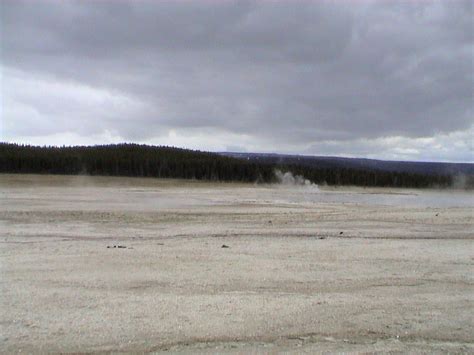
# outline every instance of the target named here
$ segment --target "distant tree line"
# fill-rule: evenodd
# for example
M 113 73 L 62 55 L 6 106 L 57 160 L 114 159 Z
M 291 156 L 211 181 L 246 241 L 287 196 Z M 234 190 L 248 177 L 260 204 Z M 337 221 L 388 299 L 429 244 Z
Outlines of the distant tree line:
M 57 147 L 43 147 L 4 143 L 0 143 L 0 173 L 26 173 L 75 175 L 80 174 L 114 176 L 126 176 L 193 179 L 219 181 L 261 182 L 266 183 L 275 182 L 275 169 L 292 172 L 318 184 L 424 188 L 431 187 L 451 187 L 457 177 L 449 175 L 420 174 L 348 168 L 321 168 L 296 164 L 263 163 L 224 156 L 212 153 L 169 147 L 132 144 L 124 144 L 89 146 Z M 474 188 L 474 178 L 468 175 L 465 179 L 466 187 Z
M 45 147 L 0 143 L 0 173 L 27 173 L 75 175 L 80 174 L 114 176 L 126 176 L 193 179 L 202 180 L 256 182 L 257 181 L 268 182 L 272 181 L 274 175 L 272 167 L 233 158 L 223 157 L 215 154 L 170 147 L 161 147 L 133 144 L 125 144 L 90 146 L 56 147 Z
M 317 184 L 338 185 L 350 185 L 372 187 L 398 187 L 421 188 L 447 188 L 453 186 L 453 177 L 449 175 L 420 174 L 401 172 L 391 172 L 376 170 L 366 170 L 350 168 L 320 168 L 297 165 L 283 165 L 280 169 L 286 169 L 296 174 L 301 175 L 312 182 Z M 473 185 L 474 179 L 471 179 L 472 187 Z

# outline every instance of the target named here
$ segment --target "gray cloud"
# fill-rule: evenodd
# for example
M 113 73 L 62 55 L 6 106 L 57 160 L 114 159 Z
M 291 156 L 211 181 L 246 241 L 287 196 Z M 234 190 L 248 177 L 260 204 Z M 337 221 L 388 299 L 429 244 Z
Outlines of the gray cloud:
M 473 124 L 473 14 L 471 1 L 365 2 L 213 1 L 190 2 L 122 1 L 6 1 L 1 1 L 2 128 L 3 139 L 41 141 L 76 135 L 85 142 L 106 137 L 130 141 L 179 144 L 206 149 L 225 149 L 230 146 L 276 151 L 347 154 L 351 146 L 366 157 L 375 145 L 384 157 L 390 157 L 422 138 L 458 136 L 456 132 L 471 132 Z M 417 145 L 418 154 L 408 155 L 412 159 L 435 159 L 466 160 L 466 150 L 432 157 L 430 145 Z M 387 137 L 398 137 L 399 147 L 383 143 Z M 456 143 L 443 138 L 441 143 L 449 145 Z

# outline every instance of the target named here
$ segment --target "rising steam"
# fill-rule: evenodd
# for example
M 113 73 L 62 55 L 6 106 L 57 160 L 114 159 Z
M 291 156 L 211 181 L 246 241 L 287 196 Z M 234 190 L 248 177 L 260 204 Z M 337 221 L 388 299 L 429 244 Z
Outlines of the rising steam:
M 290 172 L 289 171 L 284 173 L 280 170 L 276 169 L 278 170 L 275 170 L 275 176 L 278 183 L 282 185 L 291 186 L 304 186 L 318 188 L 318 185 L 314 184 L 310 180 L 306 179 L 302 176 L 298 175 L 294 175 Z
M 474 175 L 472 174 L 468 175 L 460 173 L 452 177 L 452 183 L 451 187 L 455 189 L 472 190 L 474 189 Z

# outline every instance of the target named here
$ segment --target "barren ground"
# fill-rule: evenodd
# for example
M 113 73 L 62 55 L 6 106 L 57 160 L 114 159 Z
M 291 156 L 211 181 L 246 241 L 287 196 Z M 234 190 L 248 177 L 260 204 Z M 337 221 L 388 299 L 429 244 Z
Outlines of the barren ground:
M 17 175 L 0 175 L 0 352 L 172 351 L 186 353 L 313 352 L 317 351 L 474 352 L 474 226 L 472 193 L 352 188 L 326 189 L 205 183 L 168 180 Z

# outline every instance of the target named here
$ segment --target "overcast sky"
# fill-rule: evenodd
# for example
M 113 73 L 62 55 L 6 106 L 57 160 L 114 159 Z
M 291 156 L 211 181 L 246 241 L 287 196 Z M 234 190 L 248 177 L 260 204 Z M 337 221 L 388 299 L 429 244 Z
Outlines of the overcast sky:
M 268 1 L 106 1 L 2 1 L 0 6 L 1 140 L 45 145 L 99 144 L 125 141 L 217 151 L 246 151 L 348 156 L 390 159 L 448 161 L 474 161 L 473 53 L 474 47 L 473 1 L 390 1 Z

